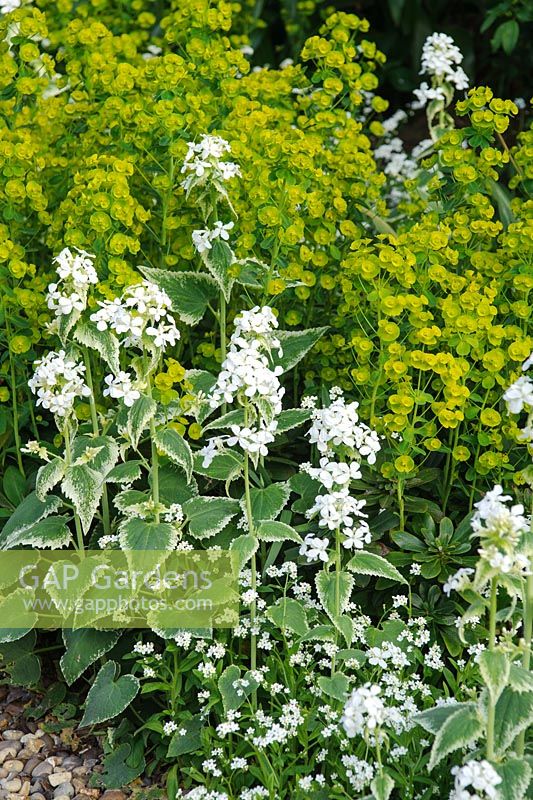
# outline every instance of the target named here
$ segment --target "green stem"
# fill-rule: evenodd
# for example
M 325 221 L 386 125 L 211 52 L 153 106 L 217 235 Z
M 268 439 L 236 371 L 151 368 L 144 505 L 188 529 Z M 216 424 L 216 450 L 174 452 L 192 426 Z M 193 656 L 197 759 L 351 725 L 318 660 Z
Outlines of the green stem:
M 336 618 L 340 616 L 340 588 L 342 564 L 340 528 L 338 527 L 335 533 L 335 611 Z M 335 673 L 336 663 L 336 659 L 334 654 L 332 658 L 331 674 Z M 338 638 L 336 632 L 336 639 Z
M 529 672 L 531 661 L 531 647 L 533 628 L 533 575 L 529 575 L 523 585 L 523 591 L 522 595 L 523 601 L 523 622 L 524 626 L 523 631 L 524 647 L 524 651 L 522 659 L 522 667 Z M 525 749 L 526 730 L 524 730 L 517 739 L 517 754 L 520 758 L 524 755 Z M 533 510 L 532 508 L 531 527 L 531 533 L 533 536 Z
M 12 338 L 11 327 L 5 302 L 4 300 L 3 305 L 3 310 L 8 342 L 8 349 L 10 369 L 11 397 L 12 402 L 13 426 L 17 462 L 19 470 L 23 477 L 26 477 L 22 459 L 21 446 L 21 442 L 19 426 L 18 404 L 15 366 L 12 352 L 9 344 Z
M 85 348 L 83 353 L 86 370 L 86 379 L 87 385 L 90 390 L 90 402 L 91 418 L 94 436 L 98 437 L 100 433 L 94 390 L 89 352 Z M 104 533 L 107 537 L 111 532 L 109 500 L 106 483 L 104 481 L 103 485 L 101 502 L 102 508 L 102 518 Z
M 251 670 L 255 670 L 257 665 L 257 637 L 253 630 L 256 621 L 257 613 L 257 606 L 255 598 L 255 594 L 257 585 L 257 570 L 256 557 L 254 553 L 251 560 L 251 588 L 254 594 L 250 609 L 251 640 L 250 661 L 250 666 Z M 249 456 L 245 452 L 244 463 L 245 505 L 248 528 L 249 535 L 254 535 L 254 529 L 250 488 L 249 467 Z M 255 709 L 257 703 L 257 693 L 255 690 L 252 696 L 252 703 Z
M 491 583 L 490 605 L 489 616 L 489 650 L 494 651 L 496 640 L 496 625 L 497 603 L 497 586 L 498 588 L 497 578 L 493 577 Z M 488 761 L 494 760 L 494 741 L 495 719 L 495 705 L 489 695 L 487 715 L 487 730 L 486 753 Z
M 159 523 L 160 519 L 159 504 L 159 459 L 156 442 L 156 428 L 154 418 L 152 417 L 149 425 L 151 444 L 151 469 L 152 499 L 156 509 L 155 514 L 155 522 Z M 146 355 L 143 353 L 143 360 L 145 367 L 147 386 L 147 393 L 149 397 L 152 397 L 151 377 L 148 370 Z
M 403 480 L 400 478 L 397 485 L 397 493 L 399 512 L 400 519 L 399 526 L 399 530 L 404 530 L 405 524 L 405 511 L 403 493 Z
M 73 511 L 77 543 L 77 548 L 81 558 L 83 558 L 85 552 L 84 547 L 83 532 L 80 520 L 76 510 Z M 63 434 L 65 445 L 65 462 L 67 469 L 71 464 L 71 443 L 69 425 L 67 420 L 63 429 Z

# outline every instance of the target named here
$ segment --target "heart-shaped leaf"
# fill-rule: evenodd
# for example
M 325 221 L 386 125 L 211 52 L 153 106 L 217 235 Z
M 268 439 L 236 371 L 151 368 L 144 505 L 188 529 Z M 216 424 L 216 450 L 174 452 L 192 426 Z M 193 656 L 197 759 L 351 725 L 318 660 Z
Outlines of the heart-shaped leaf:
M 129 705 L 138 693 L 140 686 L 139 680 L 134 675 L 125 675 L 116 679 L 118 665 L 113 661 L 108 661 L 100 670 L 88 694 L 86 703 L 85 712 L 79 726 L 81 728 L 100 723 L 117 716 Z

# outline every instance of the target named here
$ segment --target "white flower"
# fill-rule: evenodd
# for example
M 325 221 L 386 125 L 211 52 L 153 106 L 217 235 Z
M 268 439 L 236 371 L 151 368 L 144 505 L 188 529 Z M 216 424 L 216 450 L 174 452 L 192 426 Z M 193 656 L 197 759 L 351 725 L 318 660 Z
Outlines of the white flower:
M 446 96 L 444 90 L 439 87 L 430 87 L 427 82 L 422 82 L 417 90 L 416 88 L 413 92 L 418 102 L 412 104 L 411 106 L 414 110 L 423 108 L 431 101 L 435 100 L 446 101 Z
M 463 767 L 452 767 L 452 773 L 455 777 L 454 788 L 450 795 L 450 800 L 491 800 L 498 800 L 499 796 L 498 787 L 502 779 L 489 762 L 485 760 L 478 761 L 470 760 Z M 471 794 L 465 790 L 471 788 L 474 790 L 476 794 Z
M 328 494 L 316 496 L 314 506 L 306 512 L 306 516 L 311 518 L 318 513 L 319 517 L 319 527 L 326 527 L 330 530 L 334 530 L 342 526 L 350 528 L 354 525 L 353 517 L 363 517 L 367 516 L 361 511 L 367 501 L 361 500 L 359 501 L 349 495 L 349 489 L 342 489 Z
M 139 391 L 133 388 L 130 372 L 120 371 L 116 376 L 108 375 L 103 379 L 107 385 L 103 392 L 103 396 L 108 396 L 114 399 L 123 399 L 124 403 L 127 407 L 131 407 L 137 399 L 141 396 Z
M 85 366 L 77 363 L 72 357 L 66 355 L 64 349 L 57 352 L 50 352 L 43 358 L 35 362 L 35 371 L 28 384 L 32 392 L 37 395 L 37 404 L 50 411 L 61 418 L 71 413 L 76 398 L 86 398 L 92 394 L 89 388 L 82 379 L 85 372 Z
M 144 334 L 148 337 L 157 348 L 163 349 L 168 345 L 173 346 L 180 337 L 179 333 L 174 320 L 170 313 L 171 307 L 171 301 L 167 294 L 152 282 L 146 280 L 139 284 L 127 287 L 122 297 L 109 301 L 99 301 L 100 309 L 91 315 L 91 320 L 96 323 L 98 330 L 103 331 L 110 328 L 119 336 L 126 334 L 123 344 L 137 346 L 142 346 L 142 338 Z
M 60 279 L 59 283 L 52 283 L 48 285 L 47 302 L 48 308 L 54 311 L 57 316 L 68 315 L 75 310 L 82 312 L 86 307 L 88 290 L 90 286 L 98 283 L 98 276 L 93 264 L 95 256 L 77 248 L 74 254 L 69 248 L 65 248 L 53 259 L 53 263 L 57 264 L 56 271 Z
M 173 720 L 165 723 L 164 722 L 163 729 L 163 733 L 168 736 L 170 736 L 170 735 L 178 730 L 178 725 Z
M 217 220 L 213 229 L 193 230 L 192 237 L 193 244 L 199 254 L 212 249 L 212 243 L 218 238 L 228 242 L 229 238 L 229 232 L 234 226 L 233 220 L 225 224 Z
M 520 376 L 506 391 L 503 396 L 510 414 L 519 414 L 525 406 L 533 407 L 533 381 L 527 376 Z
M 331 461 L 325 456 L 320 459 L 320 468 L 314 468 L 309 465 L 302 466 L 302 470 L 306 472 L 313 478 L 317 480 L 327 489 L 331 489 L 335 486 L 342 487 L 348 485 L 351 480 L 361 479 L 362 475 L 360 469 L 360 465 L 355 461 L 348 464 Z
M 257 454 L 264 457 L 269 454 L 267 445 L 274 441 L 278 423 L 274 420 L 257 428 L 243 427 L 236 425 L 229 426 L 233 435 L 227 439 L 227 444 L 232 447 L 238 444 L 245 452 L 253 455 Z
M 432 33 L 424 42 L 421 60 L 421 67 L 420 74 L 426 74 L 443 79 L 450 83 L 454 84 L 456 89 L 461 90 L 468 87 L 468 78 L 460 65 L 463 60 L 463 55 L 450 36 L 443 33 Z
M 358 452 L 360 456 L 366 458 L 369 464 L 374 464 L 376 460 L 376 453 L 381 449 L 377 434 L 360 421 L 357 411 L 359 403 L 355 402 L 347 404 L 344 398 L 336 393 L 331 403 L 327 408 L 313 410 L 312 425 L 309 431 L 309 439 L 311 443 L 316 443 L 318 450 L 323 453 L 327 453 L 332 446 L 337 447 L 343 445 Z
M 522 369 L 523 371 L 527 371 L 532 365 L 533 367 L 533 351 L 530 356 L 526 359 L 522 365 Z
M 177 503 L 173 503 L 163 514 L 163 518 L 165 522 L 174 523 L 179 523 L 183 521 L 184 517 L 184 513 L 181 504 Z
M 443 586 L 443 591 L 449 597 L 452 591 L 462 591 L 468 583 L 469 577 L 474 573 L 474 569 L 468 568 L 461 568 L 453 575 L 449 577 Z
M 241 174 L 238 164 L 221 160 L 225 154 L 231 152 L 231 148 L 228 142 L 222 137 L 204 134 L 198 143 L 188 142 L 188 150 L 181 169 L 182 174 L 188 174 L 181 184 L 187 192 L 194 186 L 203 186 L 208 180 L 212 180 L 215 184 L 226 181 Z
M 329 557 L 327 551 L 329 543 L 329 539 L 321 539 L 313 534 L 307 534 L 299 549 L 299 554 L 307 559 L 308 563 L 320 560 L 327 563 Z
M 372 537 L 366 521 L 361 521 L 357 527 L 349 528 L 344 528 L 342 532 L 344 537 L 342 542 L 342 546 L 347 549 L 364 549 L 364 544 L 368 544 L 372 541 Z
M 341 721 L 348 737 L 352 738 L 357 735 L 373 732 L 378 727 L 385 723 L 387 719 L 387 708 L 380 697 L 381 691 L 380 686 L 368 684 L 354 690 L 345 705 Z

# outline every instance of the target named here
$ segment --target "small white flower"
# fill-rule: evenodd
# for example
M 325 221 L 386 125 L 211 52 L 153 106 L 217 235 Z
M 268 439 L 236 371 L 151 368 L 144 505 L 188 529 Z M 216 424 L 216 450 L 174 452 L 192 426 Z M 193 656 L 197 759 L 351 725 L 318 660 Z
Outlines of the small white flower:
M 320 560 L 327 563 L 329 557 L 327 551 L 329 544 L 329 539 L 322 539 L 312 534 L 307 534 L 299 549 L 299 554 L 302 556 L 307 558 L 308 563 Z
M 103 391 L 103 396 L 108 396 L 114 399 L 123 399 L 124 404 L 128 407 L 131 407 L 137 399 L 141 396 L 138 390 L 133 388 L 132 381 L 130 373 L 121 370 L 116 376 L 110 375 L 105 376 L 104 380 L 106 387 Z

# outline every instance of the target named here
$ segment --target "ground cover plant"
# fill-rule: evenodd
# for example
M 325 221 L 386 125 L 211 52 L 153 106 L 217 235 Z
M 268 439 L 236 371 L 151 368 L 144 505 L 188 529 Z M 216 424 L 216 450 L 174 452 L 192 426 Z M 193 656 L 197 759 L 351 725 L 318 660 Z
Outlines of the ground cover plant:
M 2 668 L 9 683 L 40 688 L 60 719 L 103 735 L 105 786 L 122 787 L 144 772 L 162 775 L 167 797 L 212 800 L 387 798 L 507 800 L 531 797 L 533 689 L 530 661 L 532 625 L 533 390 L 531 140 L 525 103 L 496 97 L 488 86 L 471 87 L 461 51 L 447 34 L 436 31 L 423 44 L 418 87 L 406 108 L 392 108 L 377 92 L 386 56 L 377 49 L 365 18 L 332 10 L 290 63 L 265 68 L 255 62 L 251 43 L 262 24 L 252 5 L 185 0 L 172 4 L 1 2 L 0 159 L 3 353 L 1 359 L 2 549 L 230 552 L 238 564 L 241 613 L 231 628 L 162 628 L 134 631 L 101 628 L 0 631 Z M 401 128 L 414 119 L 425 122 L 424 139 L 407 148 Z

